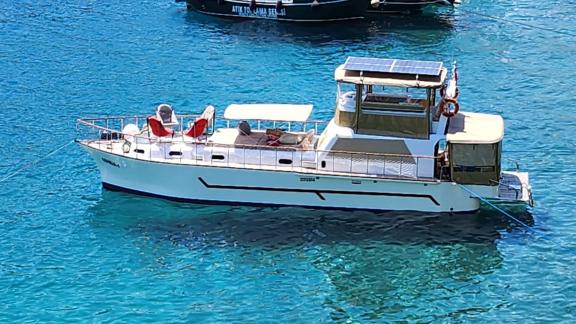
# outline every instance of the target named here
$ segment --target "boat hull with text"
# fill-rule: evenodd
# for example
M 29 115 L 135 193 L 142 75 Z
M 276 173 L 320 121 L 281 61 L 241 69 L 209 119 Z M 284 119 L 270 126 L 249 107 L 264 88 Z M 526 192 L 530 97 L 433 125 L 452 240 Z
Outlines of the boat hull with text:
M 295 206 L 331 209 L 400 210 L 415 210 L 429 212 L 461 212 L 477 210 L 480 202 L 461 188 L 446 182 L 378 179 L 368 177 L 309 174 L 279 169 L 261 170 L 245 168 L 218 167 L 218 162 L 211 165 L 179 163 L 178 158 L 169 163 L 158 163 L 157 161 L 103 151 L 94 145 L 82 145 L 91 155 L 100 170 L 102 183 L 106 189 L 126 192 L 184 202 L 215 204 L 234 204 L 273 206 Z M 474 190 L 483 191 L 479 186 Z
M 187 5 L 188 9 L 211 15 L 226 17 L 250 19 L 264 19 L 290 21 L 311 22 L 318 22 L 357 19 L 362 19 L 365 7 L 362 2 L 351 0 L 285 0 L 281 1 L 271 0 L 259 0 L 255 1 L 247 0 L 187 0 Z

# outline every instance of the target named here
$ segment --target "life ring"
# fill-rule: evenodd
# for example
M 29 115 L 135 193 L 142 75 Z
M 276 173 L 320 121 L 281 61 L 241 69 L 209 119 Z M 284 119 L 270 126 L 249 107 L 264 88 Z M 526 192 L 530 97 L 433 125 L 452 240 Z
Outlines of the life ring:
M 440 89 L 440 95 L 443 99 L 445 97 L 446 93 L 446 85 L 442 85 L 442 87 Z M 453 99 L 457 99 L 459 95 L 459 88 L 457 87 L 456 86 L 455 95 L 453 98 Z
M 441 102 L 440 101 L 439 112 L 440 113 L 446 117 L 450 118 L 455 116 L 459 111 L 459 104 L 457 100 L 453 98 L 443 98 Z M 450 104 L 454 105 L 454 110 L 452 111 L 448 110 Z

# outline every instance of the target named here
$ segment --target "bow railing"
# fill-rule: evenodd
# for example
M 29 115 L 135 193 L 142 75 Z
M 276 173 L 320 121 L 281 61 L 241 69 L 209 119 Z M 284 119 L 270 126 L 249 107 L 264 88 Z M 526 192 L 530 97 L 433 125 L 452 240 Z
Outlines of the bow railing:
M 206 131 L 206 135 L 193 139 L 182 135 L 189 122 L 193 122 L 199 115 L 177 115 L 179 124 L 174 127 L 174 136 L 163 138 L 151 136 L 145 127 L 147 116 L 134 116 L 91 118 L 77 119 L 77 142 L 99 150 L 136 159 L 183 164 L 198 164 L 225 167 L 264 170 L 293 171 L 308 174 L 325 174 L 362 176 L 380 178 L 396 178 L 435 181 L 442 178 L 443 168 L 439 167 L 440 157 L 341 151 L 325 151 L 316 149 L 314 144 L 306 149 L 298 145 L 278 146 L 251 144 L 224 144 L 211 141 L 211 134 L 220 127 L 232 127 L 235 121 L 219 119 Z M 313 128 L 318 135 L 328 124 L 324 121 L 285 122 L 266 120 L 251 120 L 252 131 L 265 133 L 266 129 L 275 128 L 297 133 L 303 133 Z M 141 132 L 137 134 L 123 135 L 122 131 L 127 124 L 137 125 Z

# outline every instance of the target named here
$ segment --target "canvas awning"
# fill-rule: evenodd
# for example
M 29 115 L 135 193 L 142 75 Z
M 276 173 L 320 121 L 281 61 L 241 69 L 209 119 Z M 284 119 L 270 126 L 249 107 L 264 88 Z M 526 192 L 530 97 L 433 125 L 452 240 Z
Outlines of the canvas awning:
M 504 134 L 504 122 L 501 116 L 488 114 L 465 112 L 467 113 L 460 113 L 450 119 L 450 123 L 446 137 L 447 142 L 458 144 L 493 144 L 502 141 Z
M 307 121 L 313 109 L 313 105 L 276 104 L 232 104 L 227 107 L 224 113 L 224 119 L 243 120 L 267 120 L 293 122 L 303 122 Z

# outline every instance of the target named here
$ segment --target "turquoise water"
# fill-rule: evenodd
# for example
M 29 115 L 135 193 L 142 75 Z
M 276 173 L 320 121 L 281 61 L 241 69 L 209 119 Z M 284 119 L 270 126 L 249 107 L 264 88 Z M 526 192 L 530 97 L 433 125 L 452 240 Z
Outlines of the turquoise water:
M 0 124 L 0 178 L 74 138 L 77 116 L 140 114 L 149 112 L 160 102 L 171 102 L 179 112 L 198 112 L 209 102 L 221 110 L 229 103 L 265 101 L 315 104 L 315 118 L 329 118 L 334 100 L 333 69 L 350 55 L 440 60 L 459 63 L 462 109 L 503 114 L 506 121 L 505 155 L 531 174 L 536 207 L 522 218 L 533 225 L 533 232 L 526 232 L 489 210 L 461 215 L 316 211 L 297 208 L 212 207 L 174 203 L 101 190 L 97 169 L 86 153 L 74 144 L 0 185 L 0 321 L 140 322 L 144 321 L 191 322 L 350 322 L 403 320 L 417 322 L 517 322 L 573 322 L 576 311 L 576 225 L 573 198 L 576 180 L 574 137 L 576 38 L 486 19 L 463 10 L 444 11 L 433 17 L 315 26 L 303 26 L 262 21 L 227 21 L 185 12 L 182 5 L 167 1 L 62 0 L 56 2 L 0 0 L 0 100 L 3 112 Z M 489 0 L 464 1 L 462 9 L 576 34 L 576 1 Z

